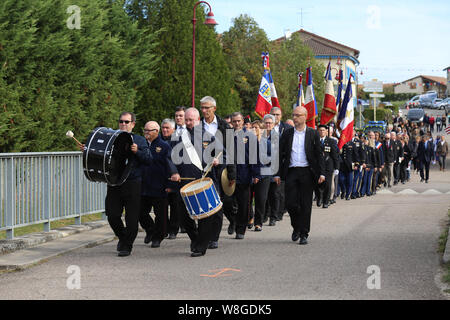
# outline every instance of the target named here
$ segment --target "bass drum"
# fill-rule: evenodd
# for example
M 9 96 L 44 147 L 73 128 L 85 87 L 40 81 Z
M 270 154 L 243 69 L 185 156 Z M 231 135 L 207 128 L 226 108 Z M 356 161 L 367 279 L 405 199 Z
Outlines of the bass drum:
M 133 143 L 133 139 L 130 133 L 123 131 L 102 127 L 98 127 L 93 130 L 89 136 L 85 145 L 85 149 L 83 153 L 83 167 L 84 173 L 87 179 L 94 182 L 104 182 L 111 186 L 118 186 L 124 183 L 130 174 L 132 165 L 132 153 L 130 148 Z

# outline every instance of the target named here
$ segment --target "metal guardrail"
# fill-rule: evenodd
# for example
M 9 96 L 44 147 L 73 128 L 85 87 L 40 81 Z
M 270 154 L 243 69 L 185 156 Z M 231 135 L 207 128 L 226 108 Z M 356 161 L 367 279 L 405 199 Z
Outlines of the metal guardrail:
M 81 216 L 95 213 L 104 212 L 104 201 L 106 194 L 106 184 L 89 182 L 83 175 L 82 152 L 54 152 L 52 153 L 0 153 L 0 230 L 6 230 L 6 239 L 14 239 L 14 228 L 37 224 L 44 223 L 44 231 L 50 231 L 50 222 L 62 219 L 75 218 L 75 224 L 81 224 Z

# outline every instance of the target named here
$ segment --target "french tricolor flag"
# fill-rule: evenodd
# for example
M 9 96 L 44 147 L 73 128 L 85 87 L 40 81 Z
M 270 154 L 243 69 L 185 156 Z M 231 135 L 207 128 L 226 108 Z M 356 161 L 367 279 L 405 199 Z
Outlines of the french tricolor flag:
M 268 69 L 266 69 L 263 74 L 256 104 L 255 113 L 259 115 L 262 119 L 263 118 L 265 114 L 269 113 L 271 108 L 272 108 L 272 102 L 270 84 L 270 73 Z
M 262 118 L 265 114 L 269 113 L 272 107 L 278 107 L 281 109 L 275 88 L 272 76 L 269 65 L 269 52 L 263 52 L 262 55 L 264 71 L 261 82 L 259 91 L 256 105 L 255 112 L 257 114 Z
M 350 73 L 349 79 L 342 104 L 342 106 L 338 116 L 338 127 L 340 130 L 340 137 L 338 146 L 340 150 L 346 143 L 352 139 L 354 124 L 354 108 L 352 96 L 352 87 L 351 80 L 352 76 Z
M 325 125 L 329 123 L 333 119 L 337 112 L 336 105 L 336 99 L 334 93 L 334 88 L 331 73 L 331 63 L 329 62 L 325 76 L 326 82 L 324 101 L 323 108 L 321 114 L 320 124 L 324 124 Z
M 315 129 L 315 120 L 317 113 L 317 109 L 315 97 L 314 93 L 312 75 L 312 70 L 309 66 L 306 70 L 306 80 L 307 86 L 305 96 L 305 108 L 306 108 L 308 112 L 307 119 L 307 123 L 306 121 L 307 126 L 312 128 Z

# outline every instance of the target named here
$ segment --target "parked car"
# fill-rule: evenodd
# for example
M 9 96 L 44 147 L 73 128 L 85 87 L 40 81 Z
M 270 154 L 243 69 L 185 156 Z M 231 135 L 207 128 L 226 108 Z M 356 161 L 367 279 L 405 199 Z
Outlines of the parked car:
M 431 107 L 431 109 L 439 109 L 439 104 L 444 100 L 440 98 L 437 98 L 433 100 Z
M 429 91 L 419 96 L 419 105 L 423 108 L 427 107 L 431 108 L 433 104 L 433 102 L 438 96 L 436 91 Z
M 446 110 L 444 109 L 447 107 L 445 106 L 450 104 L 450 97 L 448 97 L 437 103 L 436 104 L 436 109 L 442 110 Z
M 407 116 L 407 119 L 412 122 L 422 122 L 425 114 L 424 110 L 419 108 L 409 109 Z
M 407 102 L 406 101 L 406 106 L 404 107 L 415 108 L 416 108 L 420 106 L 419 102 L 420 96 L 421 95 L 417 95 L 412 98 Z

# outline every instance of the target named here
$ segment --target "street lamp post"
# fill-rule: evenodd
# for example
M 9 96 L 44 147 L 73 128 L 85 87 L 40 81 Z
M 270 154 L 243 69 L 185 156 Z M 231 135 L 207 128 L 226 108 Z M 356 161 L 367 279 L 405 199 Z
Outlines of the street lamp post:
M 192 97 L 191 106 L 195 108 L 195 42 L 196 18 L 196 10 L 197 6 L 203 3 L 207 5 L 209 8 L 209 12 L 206 19 L 204 23 L 206 25 L 214 26 L 218 24 L 217 23 L 214 18 L 214 16 L 212 12 L 211 7 L 208 2 L 204 1 L 199 1 L 194 5 L 193 14 L 193 21 L 192 19 L 193 27 L 193 41 L 192 48 L 193 46 L 192 53 Z

